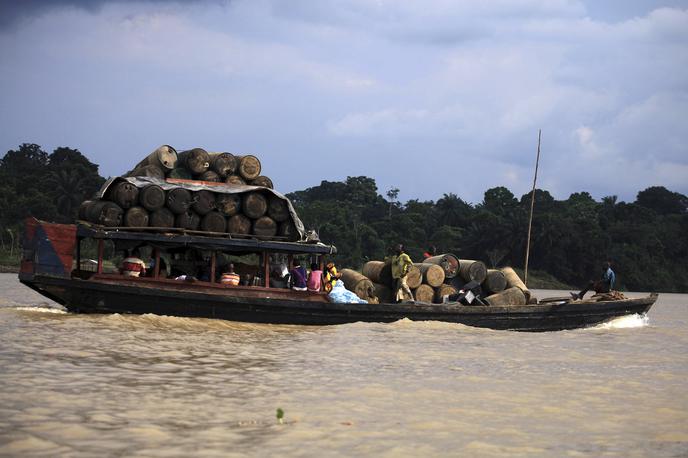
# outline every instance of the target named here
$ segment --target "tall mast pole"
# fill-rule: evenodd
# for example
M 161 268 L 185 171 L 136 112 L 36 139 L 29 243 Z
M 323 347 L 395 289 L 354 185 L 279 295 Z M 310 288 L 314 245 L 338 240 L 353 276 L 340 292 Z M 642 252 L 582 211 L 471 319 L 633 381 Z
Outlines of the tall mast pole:
M 538 134 L 538 141 L 535 171 L 532 190 L 531 197 L 530 213 L 529 218 L 528 228 L 527 243 L 525 260 L 524 277 L 524 282 L 527 287 L 528 277 L 528 270 L 529 256 L 531 236 L 532 224 L 533 213 L 534 209 L 535 193 L 536 185 L 539 163 L 540 149 L 541 143 L 541 129 L 539 129 Z

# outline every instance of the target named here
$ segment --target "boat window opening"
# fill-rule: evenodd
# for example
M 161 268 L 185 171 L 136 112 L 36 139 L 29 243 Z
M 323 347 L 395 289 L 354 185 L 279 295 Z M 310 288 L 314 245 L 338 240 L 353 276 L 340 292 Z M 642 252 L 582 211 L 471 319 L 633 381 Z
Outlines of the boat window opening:
M 282 253 L 273 253 L 268 255 L 268 263 L 270 268 L 269 275 L 269 284 L 271 288 L 289 288 L 289 279 L 288 275 L 289 257 Z
M 234 273 L 240 276 L 240 285 L 245 286 L 263 286 L 263 281 L 261 255 L 257 253 L 217 252 L 216 263 L 216 272 L 215 277 L 218 282 L 221 278 L 223 273 L 227 273 L 229 265 L 232 264 L 234 268 Z
M 102 241 L 102 266 L 100 270 L 101 273 L 109 274 L 118 273 L 118 267 L 121 261 L 122 256 L 118 254 L 113 241 L 107 240 L 88 238 L 80 238 L 75 245 L 75 252 L 73 264 L 73 274 L 81 278 L 88 278 L 99 271 L 99 246 Z

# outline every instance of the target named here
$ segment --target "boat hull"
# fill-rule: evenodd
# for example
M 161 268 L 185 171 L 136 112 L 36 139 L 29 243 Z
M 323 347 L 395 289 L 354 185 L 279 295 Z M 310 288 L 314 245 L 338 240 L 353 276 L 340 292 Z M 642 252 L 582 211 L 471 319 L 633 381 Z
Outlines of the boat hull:
M 89 313 L 153 314 L 186 317 L 213 318 L 240 322 L 305 325 L 332 325 L 356 322 L 392 322 L 405 318 L 415 321 L 440 321 L 499 330 L 534 331 L 553 331 L 589 327 L 626 315 L 647 313 L 657 299 L 656 293 L 641 299 L 593 302 L 579 301 L 562 303 L 504 307 L 494 306 L 466 306 L 456 303 L 444 304 L 342 304 L 329 302 L 324 294 L 301 293 L 273 288 L 248 288 L 236 289 L 207 284 L 120 278 L 86 280 L 45 275 L 20 275 L 21 282 L 66 307 L 70 312 Z

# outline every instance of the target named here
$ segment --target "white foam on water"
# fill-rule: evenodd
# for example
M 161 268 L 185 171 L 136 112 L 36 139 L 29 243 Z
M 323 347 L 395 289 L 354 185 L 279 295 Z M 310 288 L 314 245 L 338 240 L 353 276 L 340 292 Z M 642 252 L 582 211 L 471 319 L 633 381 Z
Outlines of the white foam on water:
M 16 306 L 18 307 L 13 307 L 15 310 L 27 312 L 43 313 L 60 314 L 67 314 L 68 312 L 64 310 L 57 308 L 52 307 L 34 306 Z
M 649 325 L 649 317 L 645 314 L 634 314 L 617 318 L 605 323 L 603 323 L 592 328 L 593 329 L 620 329 L 637 328 L 644 327 Z

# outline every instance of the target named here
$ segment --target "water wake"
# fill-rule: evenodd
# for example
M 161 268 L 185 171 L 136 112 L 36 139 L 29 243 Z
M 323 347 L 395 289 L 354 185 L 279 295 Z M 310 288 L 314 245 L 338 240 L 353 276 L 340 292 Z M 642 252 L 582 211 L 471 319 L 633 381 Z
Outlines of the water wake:
M 649 317 L 645 314 L 634 314 L 617 318 L 613 320 L 596 326 L 591 329 L 620 329 L 637 328 L 644 327 L 649 325 Z
M 40 306 L 17 306 L 15 307 L 8 307 L 18 311 L 27 312 L 39 313 L 62 314 L 67 314 L 68 312 L 63 309 L 54 307 Z

